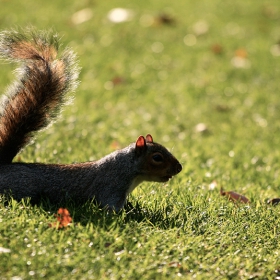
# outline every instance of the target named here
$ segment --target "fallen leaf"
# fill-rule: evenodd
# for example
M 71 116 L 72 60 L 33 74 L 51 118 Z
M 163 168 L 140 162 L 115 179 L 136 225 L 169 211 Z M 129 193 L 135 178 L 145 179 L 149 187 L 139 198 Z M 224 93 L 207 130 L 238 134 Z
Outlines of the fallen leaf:
M 107 248 L 111 246 L 113 244 L 109 242 L 106 242 L 104 245 L 105 248 Z
M 125 79 L 124 78 L 119 76 L 115 76 L 112 80 L 113 85 L 115 86 L 121 84 L 125 82 Z
M 110 21 L 114 23 L 119 23 L 128 21 L 132 20 L 132 19 L 134 15 L 133 11 L 128 9 L 120 8 L 115 8 L 111 10 L 110 10 L 107 16 Z
M 203 133 L 208 132 L 208 128 L 206 124 L 202 123 L 198 123 L 195 127 L 195 131 L 201 133 Z
M 249 60 L 247 58 L 248 54 L 247 52 L 244 48 L 240 48 L 235 51 L 235 54 L 231 61 L 232 65 L 237 68 L 250 68 L 251 64 Z
M 49 227 L 54 227 L 63 228 L 68 226 L 72 221 L 72 219 L 68 210 L 69 209 L 63 208 L 59 208 L 58 212 L 55 215 L 56 219 L 57 217 L 57 222 L 55 222 L 51 224 L 49 224 Z
M 124 251 L 126 250 L 122 250 L 114 253 L 116 254 L 114 255 L 118 256 L 126 252 Z
M 214 180 L 214 181 L 209 184 L 209 190 L 214 190 L 217 186 L 217 184 L 218 186 L 217 181 Z
M 233 191 L 224 191 L 221 187 L 220 192 L 220 194 L 223 196 L 225 196 L 231 201 L 235 203 L 236 202 L 246 203 L 250 203 L 249 199 L 244 196 Z
M 174 17 L 171 16 L 167 14 L 163 13 L 164 14 L 161 14 L 155 18 L 155 21 L 157 24 L 172 25 L 176 22 L 175 21 Z
M 246 58 L 238 56 L 234 56 L 236 57 L 233 57 L 231 61 L 232 65 L 236 68 L 242 68 L 246 69 L 247 67 L 247 69 L 251 67 L 251 65 L 250 61 Z
M 245 49 L 241 48 L 239 50 L 238 48 L 235 52 L 235 56 L 238 57 L 246 58 L 247 56 L 247 51 Z
M 218 54 L 218 55 L 223 53 L 223 47 L 219 44 L 215 44 L 211 46 L 211 50 L 214 54 Z
M 273 205 L 273 206 L 279 204 L 280 202 L 280 198 L 272 198 L 274 199 L 270 199 L 267 203 Z
M 168 264 L 170 268 L 171 267 L 180 268 L 182 266 L 180 262 L 173 261 L 175 262 L 171 262 Z
M 71 19 L 73 23 L 73 24 L 78 25 L 91 19 L 93 14 L 91 9 L 90 8 L 87 8 L 83 9 L 77 12 L 72 15 Z
M 194 33 L 198 36 L 203 35 L 207 33 L 209 29 L 209 27 L 208 23 L 204 20 L 200 20 L 193 25 L 193 29 Z
M 10 249 L 2 247 L 0 247 L 0 253 L 9 253 L 12 251 Z
M 215 109 L 220 112 L 226 112 L 230 111 L 230 107 L 227 105 L 221 104 L 219 104 L 215 106 Z

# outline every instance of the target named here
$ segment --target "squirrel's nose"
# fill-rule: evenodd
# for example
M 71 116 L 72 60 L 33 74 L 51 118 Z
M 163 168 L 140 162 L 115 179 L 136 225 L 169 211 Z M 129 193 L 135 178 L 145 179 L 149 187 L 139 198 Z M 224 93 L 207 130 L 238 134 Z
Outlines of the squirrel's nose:
M 176 170 L 178 174 L 182 169 L 182 166 L 179 162 L 176 166 Z

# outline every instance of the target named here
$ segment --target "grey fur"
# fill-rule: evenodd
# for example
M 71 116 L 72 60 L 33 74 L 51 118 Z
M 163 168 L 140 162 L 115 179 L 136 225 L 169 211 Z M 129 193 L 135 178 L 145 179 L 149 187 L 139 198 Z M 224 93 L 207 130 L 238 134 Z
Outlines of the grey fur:
M 180 172 L 181 166 L 177 160 L 162 146 L 156 143 L 146 143 L 146 148 L 139 153 L 136 153 L 137 148 L 135 142 L 124 149 L 116 151 L 95 162 L 90 162 L 66 165 L 14 163 L 12 164 L 0 165 L 0 193 L 5 193 L 10 194 L 16 199 L 30 197 L 33 202 L 38 202 L 41 198 L 45 198 L 49 199 L 51 203 L 59 204 L 64 203 L 70 199 L 79 203 L 83 203 L 91 199 L 95 199 L 100 206 L 104 207 L 106 206 L 117 211 L 121 209 L 125 203 L 127 195 L 138 185 L 144 181 L 166 182 L 173 176 Z M 148 159 L 152 155 L 159 152 L 164 155 L 165 160 L 161 168 L 156 168 L 153 162 L 147 164 Z
M 46 197 L 51 203 L 60 204 L 65 203 L 70 199 L 82 204 L 88 200 L 95 199 L 100 206 L 109 208 L 118 211 L 124 206 L 127 196 L 138 185 L 144 181 L 166 182 L 181 171 L 182 167 L 176 158 L 163 146 L 153 142 L 152 136 L 148 134 L 145 138 L 140 135 L 136 142 L 121 150 L 114 152 L 95 162 L 88 162 L 75 164 L 63 165 L 32 163 L 10 163 L 17 152 L 32 140 L 34 133 L 46 127 L 56 115 L 65 99 L 65 94 L 76 87 L 77 69 L 73 53 L 67 50 L 59 60 L 55 58 L 58 45 L 56 36 L 32 33 L 22 34 L 13 31 L 0 33 L 0 55 L 7 59 L 25 62 L 21 70 L 23 78 L 12 86 L 2 105 L 0 119 L 0 194 L 11 195 L 18 200 L 28 197 L 35 203 Z

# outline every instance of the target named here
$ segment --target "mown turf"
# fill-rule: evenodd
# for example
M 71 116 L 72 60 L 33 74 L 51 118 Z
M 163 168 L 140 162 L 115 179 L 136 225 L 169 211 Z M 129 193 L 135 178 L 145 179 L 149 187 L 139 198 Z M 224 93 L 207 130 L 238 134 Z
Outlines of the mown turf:
M 94 160 L 107 154 L 118 147 L 123 147 L 132 142 L 141 134 L 151 133 L 156 141 L 166 145 L 183 164 L 183 171 L 166 185 L 146 183 L 137 188 L 129 198 L 130 204 L 119 214 L 106 213 L 90 203 L 80 207 L 71 202 L 67 205 L 74 223 L 62 230 L 48 225 L 55 223 L 58 208 L 47 203 L 37 206 L 30 205 L 28 201 L 19 202 L 0 200 L 0 279 L 251 279 L 274 279 L 280 276 L 279 207 L 268 205 L 266 200 L 280 196 L 279 184 L 280 156 L 280 103 L 279 99 L 280 49 L 280 10 L 278 0 L 232 1 L 120 1 L 44 1 L 13 1 L 1 1 L 0 20 L 1 30 L 32 25 L 40 29 L 53 29 L 63 36 L 62 44 L 71 46 L 78 55 L 82 69 L 80 77 L 81 82 L 72 105 L 66 107 L 57 123 L 39 135 L 34 143 L 26 148 L 14 161 L 66 163 Z M 107 13 L 116 6 L 132 10 L 133 14 L 131 21 L 115 24 L 108 21 Z M 248 205 L 235 205 L 219 194 L 220 187 L 243 194 L 252 202 Z M 0 86 L 2 92 L 13 79 L 15 65 L 1 64 Z M 84 23 L 77 23 L 72 15 L 81 10 L 90 17 Z

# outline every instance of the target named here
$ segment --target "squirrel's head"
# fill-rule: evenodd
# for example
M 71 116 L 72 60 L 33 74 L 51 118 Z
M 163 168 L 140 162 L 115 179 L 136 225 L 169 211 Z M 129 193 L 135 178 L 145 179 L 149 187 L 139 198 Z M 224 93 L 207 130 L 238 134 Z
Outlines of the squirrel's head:
M 177 174 L 182 170 L 182 166 L 179 162 L 166 148 L 159 144 L 154 142 L 152 137 L 149 133 L 146 138 L 143 136 L 139 136 L 135 144 L 135 154 L 139 159 L 140 163 L 140 176 L 142 176 L 145 181 L 166 182 L 173 176 Z

